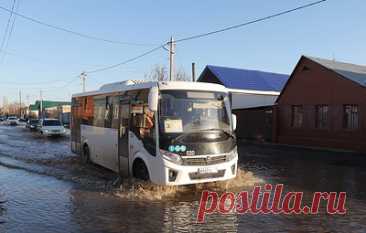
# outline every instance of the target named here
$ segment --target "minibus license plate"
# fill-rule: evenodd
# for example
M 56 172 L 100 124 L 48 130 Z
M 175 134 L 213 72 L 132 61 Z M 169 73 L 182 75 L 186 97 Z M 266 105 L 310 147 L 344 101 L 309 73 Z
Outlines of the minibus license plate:
M 215 168 L 198 168 L 198 173 L 203 174 L 213 173 L 217 173 L 217 169 Z

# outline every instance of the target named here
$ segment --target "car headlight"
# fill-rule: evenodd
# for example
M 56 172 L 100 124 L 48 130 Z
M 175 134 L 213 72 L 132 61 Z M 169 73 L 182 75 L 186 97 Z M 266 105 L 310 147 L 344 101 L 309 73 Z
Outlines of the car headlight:
M 236 147 L 227 155 L 226 160 L 229 161 L 230 161 L 238 157 L 237 147 Z
M 174 163 L 178 164 L 182 164 L 182 160 L 180 156 L 180 155 L 173 153 L 171 153 L 171 152 L 160 149 L 160 152 L 164 159 L 166 159 Z
M 45 133 L 48 133 L 50 131 L 48 130 L 44 130 Z

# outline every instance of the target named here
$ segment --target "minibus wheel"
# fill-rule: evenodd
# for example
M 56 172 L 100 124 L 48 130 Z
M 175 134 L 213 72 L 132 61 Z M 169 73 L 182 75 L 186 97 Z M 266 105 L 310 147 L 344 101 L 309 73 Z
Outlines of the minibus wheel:
M 133 165 L 133 175 L 134 177 L 142 180 L 147 181 L 149 180 L 149 174 L 147 168 L 145 164 L 141 159 L 136 159 Z
M 84 145 L 83 150 L 81 154 L 81 161 L 84 165 L 85 164 L 89 163 L 90 159 L 90 154 L 89 147 L 86 145 Z

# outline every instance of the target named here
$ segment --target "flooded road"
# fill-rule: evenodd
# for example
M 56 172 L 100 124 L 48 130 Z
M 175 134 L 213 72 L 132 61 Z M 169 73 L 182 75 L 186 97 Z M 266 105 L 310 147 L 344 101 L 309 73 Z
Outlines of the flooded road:
M 192 186 L 178 189 L 153 187 L 143 184 L 136 185 L 135 189 L 119 192 L 110 188 L 115 175 L 107 170 L 94 166 L 82 167 L 78 162 L 76 156 L 70 152 L 68 138 L 45 139 L 20 127 L 12 127 L 0 126 L 0 232 L 136 232 L 270 232 L 366 232 L 366 188 L 365 184 L 366 174 L 366 159 L 361 156 L 345 153 L 298 149 L 275 146 L 261 146 L 243 143 L 240 147 L 240 166 L 244 176 L 236 181 L 234 191 L 251 190 L 250 185 L 260 180 L 273 184 L 283 183 L 288 190 L 305 192 L 305 199 L 309 199 L 314 191 L 347 191 L 347 214 L 343 216 L 327 215 L 322 211 L 317 215 L 245 215 L 231 214 L 223 215 L 215 214 L 207 216 L 204 224 L 196 224 L 196 217 L 201 190 L 209 187 Z M 147 192 L 151 199 L 138 198 L 140 193 Z

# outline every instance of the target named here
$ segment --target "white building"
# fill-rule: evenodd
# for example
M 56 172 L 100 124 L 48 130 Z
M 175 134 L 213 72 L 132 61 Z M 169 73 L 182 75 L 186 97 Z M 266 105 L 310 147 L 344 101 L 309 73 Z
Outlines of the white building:
M 232 96 L 232 105 L 233 111 L 237 116 L 238 121 L 237 134 L 239 138 L 248 138 L 262 140 L 271 140 L 272 136 L 272 107 L 289 77 L 289 75 L 252 70 L 241 69 L 208 65 L 205 68 L 198 79 L 198 82 L 208 82 L 221 84 L 230 89 Z
M 206 67 L 198 79 L 199 82 L 208 82 L 221 84 L 230 89 L 233 95 L 232 99 L 233 109 L 242 109 L 267 106 L 270 106 L 274 104 L 276 99 L 289 77 L 289 75 L 252 70 L 250 70 L 208 65 Z

